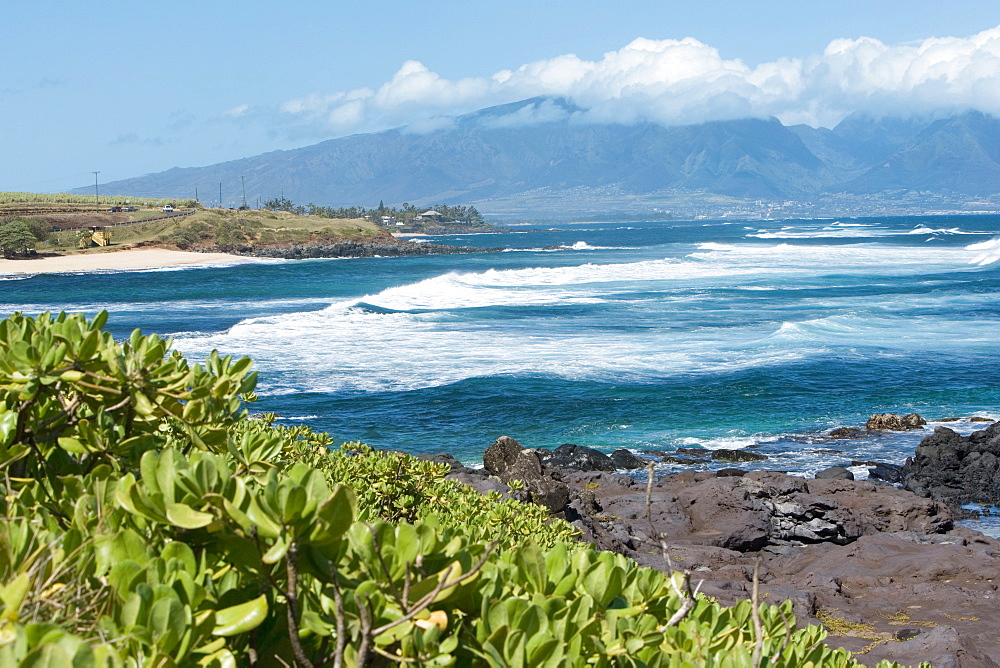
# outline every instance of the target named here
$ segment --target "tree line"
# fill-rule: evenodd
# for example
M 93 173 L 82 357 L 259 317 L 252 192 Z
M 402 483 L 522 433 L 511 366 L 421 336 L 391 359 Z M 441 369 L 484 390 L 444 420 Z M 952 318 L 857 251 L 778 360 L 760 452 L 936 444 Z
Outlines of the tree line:
M 423 209 L 405 202 L 399 207 L 386 207 L 381 200 L 377 208 L 367 208 L 363 206 L 339 207 L 329 207 L 312 204 L 298 205 L 283 196 L 264 201 L 264 209 L 276 211 L 284 211 L 300 215 L 310 215 L 328 218 L 343 219 L 365 218 L 377 223 L 389 222 L 394 223 L 412 224 L 416 218 L 426 211 L 433 210 L 440 214 L 441 220 L 480 225 L 485 222 L 481 214 L 474 206 L 438 204 Z

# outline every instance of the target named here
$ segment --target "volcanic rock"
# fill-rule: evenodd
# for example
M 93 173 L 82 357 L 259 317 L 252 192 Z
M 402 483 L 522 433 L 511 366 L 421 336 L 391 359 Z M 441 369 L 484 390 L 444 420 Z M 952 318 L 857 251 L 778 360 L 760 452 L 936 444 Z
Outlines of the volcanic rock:
M 518 454 L 524 449 L 517 441 L 508 436 L 501 436 L 485 451 L 483 457 L 484 467 L 490 474 L 499 476 L 503 475 L 516 459 Z
M 636 455 L 630 451 L 625 449 L 618 449 L 613 452 L 610 457 L 617 470 L 632 470 L 646 467 L 650 462 Z
M 933 433 L 925 438 L 916 449 L 914 457 L 908 459 L 902 470 L 904 487 L 916 493 L 945 503 L 954 508 L 970 502 L 993 506 L 1000 501 L 1000 423 L 991 423 L 988 427 L 964 437 L 947 427 L 937 426 Z
M 614 471 L 618 468 L 610 456 L 596 449 L 572 444 L 563 444 L 551 451 L 539 450 L 539 455 L 543 466 L 550 468 L 573 468 L 585 471 Z
M 703 592 L 730 606 L 749 597 L 755 563 L 759 563 L 761 593 L 771 602 L 790 600 L 799 623 L 816 623 L 834 617 L 853 622 L 825 641 L 829 645 L 868 652 L 855 658 L 872 665 L 883 658 L 911 665 L 930 658 L 941 665 L 998 667 L 990 657 L 1000 656 L 1000 639 L 995 633 L 995 608 L 1000 599 L 996 575 L 1000 570 L 1000 542 L 954 524 L 952 512 L 942 503 L 878 482 L 841 479 L 807 479 L 764 470 L 735 477 L 692 471 L 646 480 L 615 473 L 543 466 L 537 450 L 525 450 L 512 439 L 490 446 L 490 458 L 506 461 L 501 453 L 514 453 L 503 474 L 508 481 L 516 474 L 529 478 L 522 500 L 540 503 L 580 528 L 583 538 L 599 548 L 619 552 L 644 565 L 665 569 L 664 544 L 675 568 L 690 571 Z M 934 435 L 958 451 L 1000 442 L 1000 426 L 992 426 L 966 439 L 940 427 Z M 448 477 L 458 479 L 483 472 L 468 470 Z
M 816 472 L 815 477 L 817 479 L 839 479 L 854 480 L 855 478 L 853 472 L 842 466 L 834 466 Z
M 914 429 L 918 429 L 927 424 L 926 420 L 917 414 L 913 413 L 903 416 L 892 413 L 886 413 L 884 414 L 873 414 L 866 423 L 865 427 L 867 430 L 880 431 L 905 431 Z
M 742 462 L 763 461 L 769 458 L 766 456 L 744 450 L 732 449 L 719 449 L 712 451 L 711 457 L 713 461 L 736 462 Z
M 861 438 L 866 435 L 865 431 L 861 429 L 849 427 L 840 427 L 829 432 L 828 435 L 831 438 L 840 440 Z
M 902 482 L 903 478 L 903 467 L 901 466 L 884 463 L 877 463 L 876 465 L 868 467 L 869 479 L 892 484 L 897 484 Z

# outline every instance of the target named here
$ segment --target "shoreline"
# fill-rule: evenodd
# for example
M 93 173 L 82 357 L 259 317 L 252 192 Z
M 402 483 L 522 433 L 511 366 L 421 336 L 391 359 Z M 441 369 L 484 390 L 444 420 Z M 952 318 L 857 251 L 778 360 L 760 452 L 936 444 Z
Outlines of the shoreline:
M 154 248 L 118 249 L 113 251 L 96 253 L 63 255 L 20 260 L 0 259 L 0 276 L 24 276 L 46 274 L 141 270 L 208 265 L 249 263 L 263 261 L 257 258 L 242 256 L 226 253 L 205 253 Z

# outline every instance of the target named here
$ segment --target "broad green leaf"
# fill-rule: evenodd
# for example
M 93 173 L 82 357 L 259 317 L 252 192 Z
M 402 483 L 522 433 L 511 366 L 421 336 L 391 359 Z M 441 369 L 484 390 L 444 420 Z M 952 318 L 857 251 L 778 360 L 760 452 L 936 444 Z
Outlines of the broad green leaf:
M 241 604 L 216 611 L 215 617 L 216 625 L 211 633 L 217 636 L 232 636 L 249 631 L 257 627 L 265 618 L 268 612 L 268 604 L 266 595 L 262 595 L 257 598 Z
M 0 413 L 0 446 L 8 446 L 12 443 L 16 433 L 18 416 L 16 412 L 4 411 Z
M 1 588 L 0 586 L 0 601 L 2 601 L 5 607 L 2 617 L 2 619 L 14 622 L 18 620 L 20 607 L 29 588 L 31 581 L 27 573 L 20 573 L 13 579 Z
M 212 514 L 195 510 L 186 504 L 174 503 L 168 503 L 166 506 L 166 515 L 171 524 L 187 529 L 197 529 L 207 526 L 213 521 L 214 517 Z
M 154 634 L 154 639 L 158 647 L 164 652 L 169 654 L 177 645 L 183 632 L 187 628 L 188 620 L 183 606 L 175 597 L 157 599 L 150 610 L 149 624 Z

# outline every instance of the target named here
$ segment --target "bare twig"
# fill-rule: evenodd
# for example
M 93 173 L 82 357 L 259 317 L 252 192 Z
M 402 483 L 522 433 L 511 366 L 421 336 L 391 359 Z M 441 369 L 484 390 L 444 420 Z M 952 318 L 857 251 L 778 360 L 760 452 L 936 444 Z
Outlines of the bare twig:
M 356 663 L 357 668 L 366 668 L 369 650 L 374 635 L 372 632 L 372 616 L 368 604 L 367 596 L 361 595 L 354 597 L 358 607 L 360 622 L 360 641 L 357 652 Z
M 690 571 L 686 570 L 679 572 L 682 585 L 678 585 L 672 561 L 664 535 L 656 530 L 652 520 L 652 491 L 654 479 L 654 464 L 650 463 L 647 468 L 648 472 L 646 490 L 646 514 L 651 536 L 659 541 L 665 565 L 667 569 L 667 576 L 672 589 L 682 602 L 680 607 L 660 629 L 664 629 L 678 625 L 696 605 L 696 597 L 704 581 L 699 581 L 698 585 L 692 590 L 691 584 Z
M 331 562 L 330 569 L 335 607 L 334 609 L 336 642 L 333 655 L 323 659 L 322 664 L 333 662 L 333 668 L 342 668 L 346 646 L 346 615 L 343 595 L 339 583 L 339 575 L 335 563 Z
M 650 462 L 647 467 L 646 505 L 647 519 L 650 529 L 654 535 L 656 534 L 651 515 L 651 498 L 654 479 L 654 463 Z
M 418 600 L 411 612 L 397 620 L 386 624 L 373 630 L 372 634 L 376 636 L 412 619 L 430 605 L 441 591 L 455 586 L 475 576 L 482 568 L 497 545 L 497 541 L 493 541 L 487 548 L 485 553 L 473 568 L 451 580 L 446 579 L 451 575 L 453 567 L 449 566 L 445 575 L 434 589 L 422 598 Z
M 759 612 L 760 603 L 759 598 L 759 570 L 761 562 L 759 558 L 755 562 L 753 573 L 753 580 L 751 604 L 751 613 L 752 621 L 756 638 L 755 639 L 753 657 L 753 664 L 754 668 L 759 668 L 762 659 L 763 645 L 764 641 L 762 625 Z
M 295 657 L 298 663 L 306 668 L 313 668 L 313 664 L 307 657 L 300 641 L 299 634 L 297 584 L 297 543 L 293 541 L 290 546 L 286 558 L 286 570 L 288 582 L 288 589 L 286 593 L 287 609 L 287 618 L 289 629 L 289 637 Z

